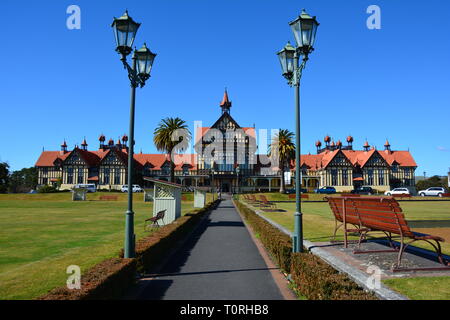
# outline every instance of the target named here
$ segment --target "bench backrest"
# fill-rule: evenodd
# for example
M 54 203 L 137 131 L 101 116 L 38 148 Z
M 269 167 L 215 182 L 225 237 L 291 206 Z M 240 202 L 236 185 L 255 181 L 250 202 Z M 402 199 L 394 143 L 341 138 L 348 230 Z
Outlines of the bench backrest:
M 369 228 L 373 230 L 377 230 L 389 232 L 396 234 L 413 235 L 409 227 L 402 211 L 398 203 L 394 198 L 389 197 L 360 197 L 356 198 L 348 197 L 328 197 L 327 199 L 335 217 L 339 221 L 343 222 L 345 213 L 345 222 Z
M 269 202 L 265 195 L 260 195 L 259 197 L 261 201 L 265 203 Z
M 163 210 L 158 212 L 156 216 L 157 219 L 163 219 L 165 215 L 166 209 Z

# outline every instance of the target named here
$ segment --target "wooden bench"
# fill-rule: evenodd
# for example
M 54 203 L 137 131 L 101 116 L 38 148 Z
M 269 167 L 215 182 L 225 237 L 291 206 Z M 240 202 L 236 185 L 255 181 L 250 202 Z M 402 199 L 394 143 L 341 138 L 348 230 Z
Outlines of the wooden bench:
M 118 200 L 118 196 L 105 195 L 103 195 L 98 198 L 102 201 L 112 201 L 110 200 L 116 201 Z
M 309 195 L 307 194 L 301 194 L 301 199 L 309 199 Z M 290 199 L 296 199 L 296 194 L 289 194 L 288 197 Z
M 410 194 L 393 194 L 392 197 L 397 198 L 410 198 L 413 196 Z
M 276 205 L 275 203 L 268 200 L 265 195 L 261 195 L 259 196 L 260 200 L 259 204 L 260 208 L 265 208 L 276 209 Z
M 391 270 L 396 271 L 438 270 L 446 270 L 450 269 L 448 262 L 443 259 L 440 242 L 446 241 L 441 237 L 415 232 L 410 229 L 398 202 L 392 197 L 361 197 L 357 198 L 347 197 L 327 197 L 331 209 L 335 217 L 336 225 L 335 224 L 334 238 L 338 229 L 343 225 L 344 231 L 344 246 L 348 248 L 348 243 L 347 236 L 349 232 L 355 232 L 359 233 L 358 247 L 354 252 L 356 254 L 382 252 L 398 252 L 397 262 Z M 435 249 L 442 267 L 418 268 L 400 268 L 402 256 L 406 248 L 413 243 L 421 240 L 427 242 Z M 362 241 L 367 239 L 367 232 L 377 231 L 383 232 L 389 241 L 392 249 L 382 250 L 368 250 L 364 251 L 360 250 Z M 393 235 L 399 236 L 400 247 L 396 246 L 393 241 Z M 347 228 L 347 224 L 351 224 L 355 228 Z M 407 239 L 412 239 L 408 243 Z
M 250 204 L 255 205 L 259 204 L 259 200 L 257 200 L 255 195 L 248 195 L 247 200 L 246 198 L 246 202 Z
M 164 222 L 164 218 L 166 210 L 166 209 L 163 210 L 158 212 L 155 216 L 151 218 L 145 219 L 144 224 L 144 231 L 146 231 L 148 227 L 160 227 L 159 222 L 157 221 L 162 220 L 163 224 Z M 152 222 L 152 224 L 148 225 L 147 222 Z

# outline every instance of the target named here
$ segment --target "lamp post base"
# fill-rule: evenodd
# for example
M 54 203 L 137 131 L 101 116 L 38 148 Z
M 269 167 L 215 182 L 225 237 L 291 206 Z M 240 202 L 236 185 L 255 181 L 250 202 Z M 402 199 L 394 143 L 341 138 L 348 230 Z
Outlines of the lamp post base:
M 129 210 L 126 213 L 126 218 L 125 235 L 124 256 L 124 258 L 134 258 L 135 256 L 135 244 L 134 223 L 134 212 Z
M 303 252 L 303 235 L 301 231 L 302 231 L 302 215 L 304 215 L 300 212 L 295 212 L 294 214 L 295 226 L 293 238 L 293 252 L 295 253 L 299 252 Z

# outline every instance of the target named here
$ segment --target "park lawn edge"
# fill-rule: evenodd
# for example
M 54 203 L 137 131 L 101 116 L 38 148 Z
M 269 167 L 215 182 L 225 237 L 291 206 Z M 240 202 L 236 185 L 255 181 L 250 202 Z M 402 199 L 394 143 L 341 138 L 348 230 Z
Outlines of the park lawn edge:
M 163 226 L 148 236 L 137 241 L 136 246 L 136 257 L 131 259 L 123 258 L 123 249 L 119 252 L 118 257 L 106 259 L 95 265 L 81 275 L 81 284 L 79 289 L 70 289 L 65 286 L 58 287 L 51 290 L 47 293 L 37 298 L 39 300 L 93 300 L 120 299 L 135 282 L 138 274 L 150 269 L 163 259 L 169 248 L 178 240 L 182 239 L 196 224 L 200 218 L 218 205 L 219 200 L 207 204 L 204 208 L 186 214 L 170 224 Z

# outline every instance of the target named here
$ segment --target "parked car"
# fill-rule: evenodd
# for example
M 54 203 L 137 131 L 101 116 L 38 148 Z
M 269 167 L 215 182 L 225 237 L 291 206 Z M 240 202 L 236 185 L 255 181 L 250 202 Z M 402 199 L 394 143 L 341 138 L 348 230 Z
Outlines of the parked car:
M 375 193 L 373 189 L 371 187 L 365 186 L 361 186 L 351 191 L 352 194 L 370 195 L 374 194 Z
M 313 190 L 316 192 L 314 193 L 323 194 L 332 194 L 336 193 L 336 189 L 333 187 L 328 186 L 324 186 L 324 187 L 317 189 Z
M 87 189 L 87 192 L 95 192 L 97 191 L 96 186 L 95 184 L 77 184 L 72 188 L 75 189 Z
M 442 195 L 446 193 L 446 190 L 442 187 L 431 187 L 427 189 L 419 191 L 418 194 L 421 196 L 437 196 L 442 197 Z
M 133 185 L 132 187 L 132 191 L 133 193 L 138 192 L 143 192 L 143 189 L 138 185 Z M 121 192 L 128 192 L 128 185 L 122 185 L 121 190 Z
M 394 188 L 394 189 L 390 191 L 386 191 L 384 194 L 388 196 L 390 196 L 400 194 L 407 194 L 407 195 L 411 194 L 409 189 L 407 188 Z

